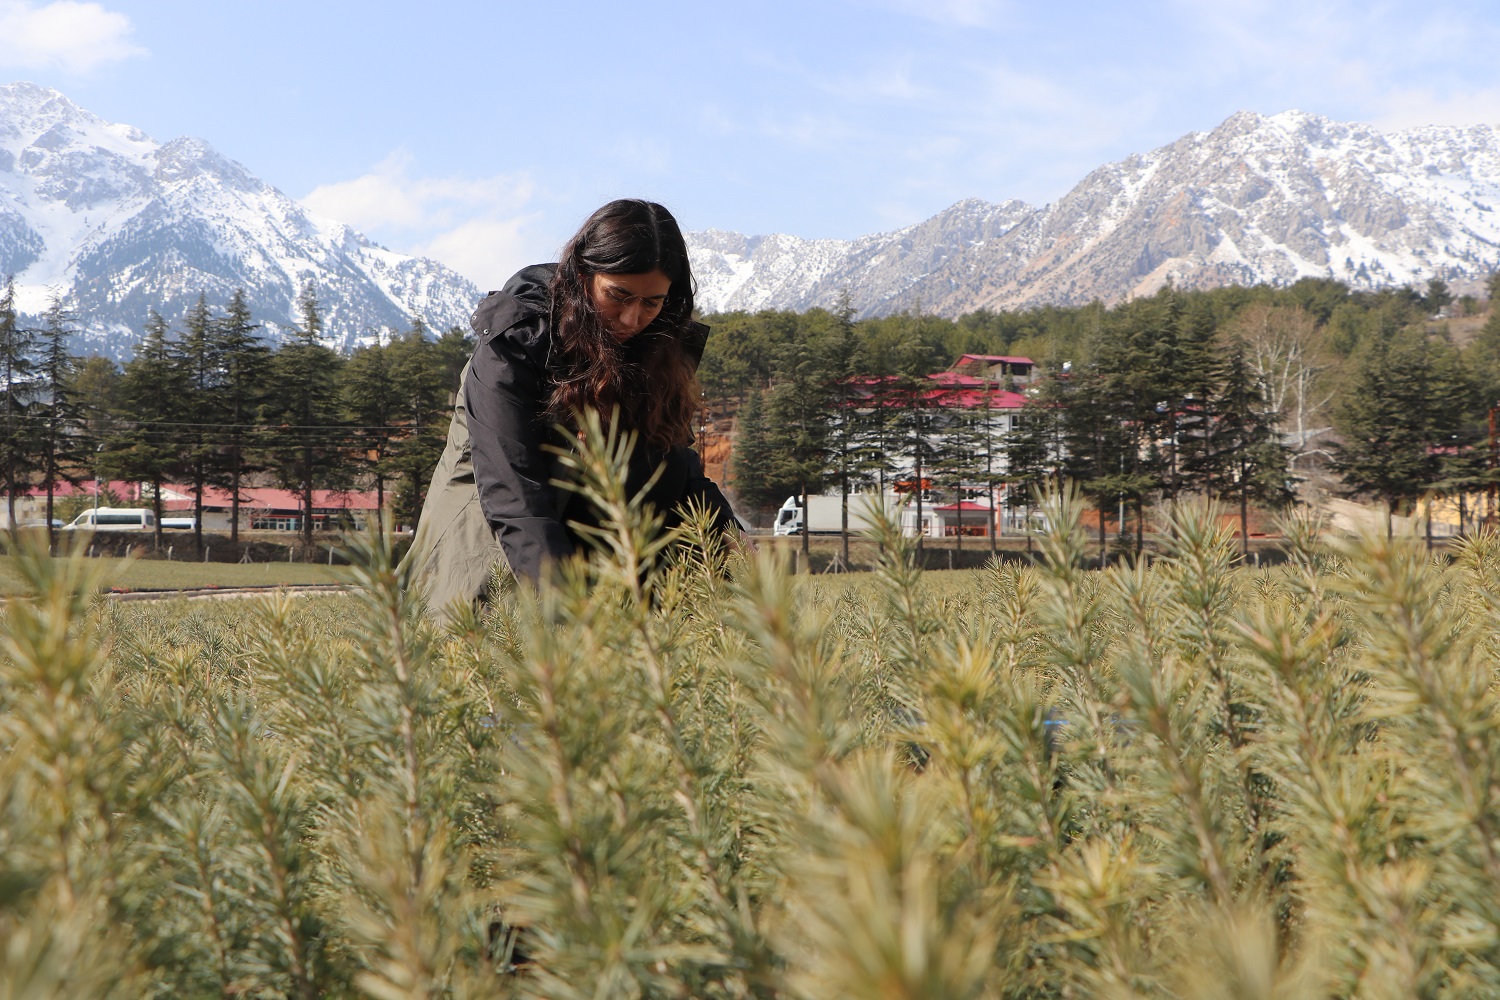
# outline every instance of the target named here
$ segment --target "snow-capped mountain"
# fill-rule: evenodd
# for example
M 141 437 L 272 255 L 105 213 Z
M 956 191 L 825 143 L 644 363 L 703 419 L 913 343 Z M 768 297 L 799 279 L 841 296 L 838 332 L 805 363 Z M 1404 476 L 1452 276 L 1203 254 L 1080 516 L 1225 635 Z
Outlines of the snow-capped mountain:
M 1487 126 L 1422 128 L 1390 133 L 1294 111 L 1266 117 L 1244 111 L 1214 129 L 1094 170 L 1053 205 L 966 200 L 913 227 L 847 241 L 744 235 L 713 230 L 688 235 L 703 310 L 834 307 L 846 292 L 858 314 L 877 315 L 914 307 L 950 316 L 969 311 L 1119 299 L 1152 292 L 1168 280 L 1181 287 L 1292 281 L 1304 276 L 1333 277 L 1359 287 L 1481 280 L 1500 266 L 1500 129 Z M 256 319 L 275 332 L 295 325 L 297 292 L 311 280 L 323 306 L 326 337 L 342 348 L 381 330 L 404 329 L 416 315 L 436 330 L 464 323 L 480 293 L 470 282 L 435 261 L 389 252 L 344 224 L 318 217 L 197 138 L 159 143 L 135 128 L 103 121 L 53 90 L 21 83 L 0 86 L 0 277 L 14 273 L 22 311 L 36 317 L 59 292 L 84 329 L 85 349 L 125 357 L 152 307 L 175 322 L 201 292 L 216 307 L 244 287 Z
M 919 225 L 851 241 L 808 241 L 786 236 L 750 237 L 715 231 L 690 234 L 689 241 L 703 310 L 834 307 L 845 289 L 859 314 L 878 315 L 915 307 L 950 316 L 974 310 L 1118 300 L 1152 292 L 1169 280 L 1179 287 L 1291 282 L 1306 276 L 1335 278 L 1357 287 L 1422 284 L 1434 276 L 1454 283 L 1483 278 L 1500 266 L 1500 130 L 1490 126 L 1421 128 L 1384 134 L 1371 127 L 1289 110 L 1272 117 L 1240 112 L 1210 132 L 1190 134 L 1167 146 L 1095 169 L 1058 202 L 1038 209 L 1015 201 L 997 205 L 975 200 L 961 202 Z
M 0 85 L 0 279 L 14 274 L 21 312 L 39 315 L 57 292 L 78 318 L 87 350 L 126 357 L 152 307 L 174 322 L 203 293 L 214 307 L 224 304 L 236 288 L 244 288 L 255 318 L 273 333 L 295 325 L 295 301 L 303 284 L 311 280 L 322 306 L 326 337 L 331 346 L 345 347 L 380 330 L 407 329 L 415 316 L 437 330 L 465 322 L 480 294 L 470 282 L 435 261 L 402 255 L 380 247 L 346 225 L 317 216 L 199 139 L 179 138 L 163 145 L 131 126 L 107 122 L 81 108 L 56 91 L 25 83 Z

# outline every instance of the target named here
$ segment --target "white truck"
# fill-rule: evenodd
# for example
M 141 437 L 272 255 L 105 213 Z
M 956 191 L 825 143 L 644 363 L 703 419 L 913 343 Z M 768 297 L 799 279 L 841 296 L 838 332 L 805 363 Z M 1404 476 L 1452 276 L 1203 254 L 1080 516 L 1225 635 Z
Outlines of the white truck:
M 789 536 L 801 534 L 805 526 L 809 534 L 840 534 L 842 530 L 842 496 L 810 495 L 808 499 L 808 515 L 805 519 L 800 496 L 789 496 L 777 512 L 773 527 L 773 536 Z M 882 510 L 890 517 L 895 517 L 901 499 L 894 495 L 866 494 L 849 494 L 848 499 L 848 530 L 852 535 L 872 530 Z

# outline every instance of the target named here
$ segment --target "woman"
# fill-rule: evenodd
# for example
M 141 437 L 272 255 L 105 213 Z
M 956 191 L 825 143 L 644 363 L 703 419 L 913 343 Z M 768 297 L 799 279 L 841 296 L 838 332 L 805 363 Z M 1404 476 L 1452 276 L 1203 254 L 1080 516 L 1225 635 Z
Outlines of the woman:
M 562 472 L 547 445 L 566 446 L 558 427 L 572 427 L 578 412 L 596 411 L 608 420 L 617 407 L 623 426 L 639 436 L 627 484 L 633 494 L 645 485 L 659 465 L 664 469 L 647 496 L 666 513 L 692 499 L 709 507 L 720 531 L 738 530 L 728 504 L 691 447 L 691 421 L 699 400 L 695 374 L 708 330 L 692 320 L 693 284 L 685 242 L 675 220 L 661 205 L 639 200 L 618 200 L 596 211 L 565 247 L 560 262 L 526 267 L 481 302 L 471 322 L 478 342 L 461 381 L 445 451 L 434 473 L 412 548 L 419 585 L 431 610 L 441 610 L 455 600 L 483 600 L 493 567 L 502 559 L 516 575 L 534 581 L 585 544 L 571 523 L 591 524 L 598 515 L 585 500 L 552 483 Z

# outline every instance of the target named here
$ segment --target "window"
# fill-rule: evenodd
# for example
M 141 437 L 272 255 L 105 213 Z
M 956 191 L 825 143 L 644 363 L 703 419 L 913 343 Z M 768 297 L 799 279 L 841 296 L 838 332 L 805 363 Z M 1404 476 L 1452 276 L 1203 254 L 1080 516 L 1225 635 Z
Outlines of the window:
M 105 526 L 109 525 L 138 527 L 145 525 L 153 524 L 154 520 L 150 514 L 138 513 L 108 513 L 100 512 L 96 515 L 95 522 L 96 526 Z

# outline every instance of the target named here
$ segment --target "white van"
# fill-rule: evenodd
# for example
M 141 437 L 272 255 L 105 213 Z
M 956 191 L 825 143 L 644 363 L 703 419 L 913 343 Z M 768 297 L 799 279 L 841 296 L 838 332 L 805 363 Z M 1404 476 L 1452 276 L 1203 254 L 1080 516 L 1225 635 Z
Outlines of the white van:
M 102 507 L 87 510 L 77 516 L 73 522 L 63 526 L 63 530 L 149 531 L 154 530 L 156 522 L 154 512 L 144 508 L 116 508 Z

